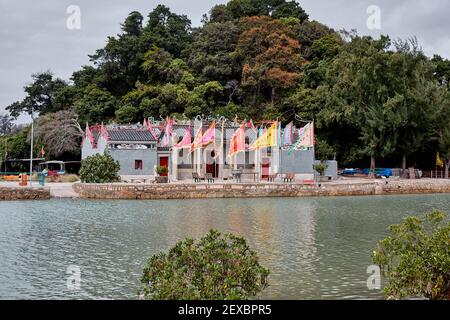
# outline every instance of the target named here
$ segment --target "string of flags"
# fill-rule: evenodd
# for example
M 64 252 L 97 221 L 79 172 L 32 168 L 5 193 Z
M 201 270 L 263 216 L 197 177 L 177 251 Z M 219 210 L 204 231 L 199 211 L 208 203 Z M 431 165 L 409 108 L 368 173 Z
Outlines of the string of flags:
M 303 127 L 296 129 L 292 121 L 282 129 L 281 121 L 272 121 L 258 127 L 251 120 L 242 123 L 236 130 L 231 137 L 230 142 L 229 156 L 233 156 L 240 152 L 257 150 L 272 147 L 280 147 L 289 151 L 312 148 L 315 144 L 314 125 L 311 121 Z M 200 125 L 192 140 L 191 127 L 190 125 L 181 140 L 172 147 L 180 149 L 188 148 L 191 152 L 197 149 L 205 147 L 216 142 L 216 129 L 217 123 L 213 120 L 205 132 L 203 132 L 203 126 Z M 161 141 L 161 146 L 166 147 L 170 145 L 171 138 L 174 134 L 174 127 L 175 122 L 173 119 L 167 118 L 165 122 L 164 131 L 165 133 Z M 247 146 L 245 139 L 245 128 L 251 128 L 256 134 L 256 140 Z M 144 120 L 144 126 L 156 136 L 150 121 Z M 222 130 L 221 139 L 224 139 L 224 123 L 222 123 Z

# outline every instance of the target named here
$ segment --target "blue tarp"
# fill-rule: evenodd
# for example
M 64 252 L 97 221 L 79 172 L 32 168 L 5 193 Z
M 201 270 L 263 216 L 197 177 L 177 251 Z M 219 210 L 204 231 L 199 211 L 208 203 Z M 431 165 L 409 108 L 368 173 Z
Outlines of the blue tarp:
M 392 169 L 388 168 L 376 168 L 375 171 L 375 175 L 378 176 L 391 177 L 393 174 Z M 364 174 L 368 175 L 370 171 L 370 169 L 366 168 L 368 169 L 364 169 L 363 172 Z
M 342 172 L 342 174 L 349 175 L 353 175 L 358 173 L 357 169 L 344 169 Z

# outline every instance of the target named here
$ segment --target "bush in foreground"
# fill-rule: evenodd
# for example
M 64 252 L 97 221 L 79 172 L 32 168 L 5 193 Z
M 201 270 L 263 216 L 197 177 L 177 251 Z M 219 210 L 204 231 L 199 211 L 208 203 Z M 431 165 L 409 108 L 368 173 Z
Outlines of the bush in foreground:
M 165 300 L 192 300 L 196 299 L 211 300 L 225 300 L 248 299 L 255 296 L 268 286 L 268 280 L 269 270 L 259 265 L 257 253 L 249 248 L 244 238 L 229 234 L 223 234 L 212 229 L 208 234 L 199 240 L 187 239 L 178 243 L 166 253 L 160 253 L 153 256 L 149 259 L 143 273 L 142 279 L 143 287 L 141 292 L 146 299 Z
M 450 299 L 450 222 L 446 222 L 447 213 L 434 211 L 427 214 L 425 219 L 414 217 L 407 217 L 402 224 L 390 226 L 391 235 L 380 241 L 372 256 L 374 263 L 379 265 L 387 278 L 388 283 L 384 290 L 388 299 L 401 299 L 409 296 L 418 297 L 423 297 L 434 300 Z
M 109 154 L 105 153 L 106 154 L 97 154 L 88 157 L 81 162 L 80 174 L 80 178 L 82 182 L 89 183 L 108 183 L 118 181 L 120 178 L 118 174 L 120 167 L 119 162 L 114 160 Z

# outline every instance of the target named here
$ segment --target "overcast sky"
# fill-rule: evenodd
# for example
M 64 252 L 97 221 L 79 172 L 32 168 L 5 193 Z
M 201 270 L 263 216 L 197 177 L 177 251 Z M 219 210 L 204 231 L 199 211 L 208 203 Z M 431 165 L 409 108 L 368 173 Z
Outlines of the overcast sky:
M 191 19 L 194 26 L 200 25 L 201 17 L 215 4 L 228 2 L 224 0 L 57 0 L 41 0 L 37 1 L 15 0 L 0 0 L 0 114 L 11 103 L 24 97 L 23 86 L 30 81 L 30 74 L 50 69 L 55 75 L 68 80 L 72 72 L 89 63 L 88 54 L 92 54 L 95 50 L 104 46 L 107 36 L 117 34 L 120 30 L 120 24 L 130 11 L 137 10 L 145 16 L 160 2 L 171 8 L 176 13 L 185 14 Z M 406 38 L 417 36 L 419 43 L 427 55 L 439 54 L 450 59 L 450 1 L 442 0 L 297 0 L 310 16 L 311 20 L 317 20 L 336 29 L 357 29 L 359 33 L 377 36 L 381 33 L 389 35 L 393 38 Z M 70 5 L 77 5 L 81 10 L 81 28 L 77 30 L 69 30 L 65 24 L 69 16 L 66 11 Z M 371 4 L 380 7 L 381 30 L 369 29 L 367 23 L 369 16 L 367 9 Z

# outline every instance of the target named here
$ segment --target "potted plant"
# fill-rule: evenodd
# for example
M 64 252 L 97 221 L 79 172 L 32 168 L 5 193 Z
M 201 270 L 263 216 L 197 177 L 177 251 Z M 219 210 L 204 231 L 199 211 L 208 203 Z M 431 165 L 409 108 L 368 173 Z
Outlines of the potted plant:
M 156 179 L 157 183 L 166 183 L 168 182 L 168 178 L 167 174 L 168 172 L 168 168 L 164 166 L 158 166 L 156 171 L 157 171 L 158 176 L 154 179 Z
M 325 164 L 327 163 L 320 161 L 322 162 L 317 163 L 313 165 L 313 169 L 319 174 L 319 176 L 318 180 L 322 182 L 327 180 L 324 176 L 324 174 L 327 168 L 328 168 L 328 164 Z

